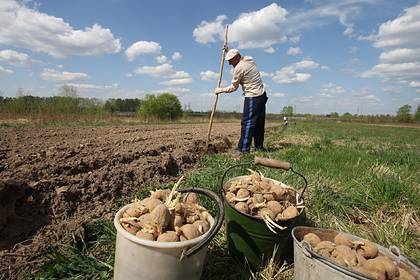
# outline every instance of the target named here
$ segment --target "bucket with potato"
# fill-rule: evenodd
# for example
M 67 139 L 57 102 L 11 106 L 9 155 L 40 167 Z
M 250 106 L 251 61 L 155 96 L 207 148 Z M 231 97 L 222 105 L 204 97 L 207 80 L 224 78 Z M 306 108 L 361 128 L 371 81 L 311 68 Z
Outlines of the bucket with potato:
M 207 245 L 217 233 L 223 222 L 224 211 L 222 202 L 218 195 L 206 189 L 198 188 L 182 189 L 175 191 L 175 186 L 172 191 L 168 190 L 157 190 L 152 192 L 151 196 L 142 200 L 137 200 L 132 203 L 121 208 L 114 218 L 114 225 L 117 230 L 114 270 L 114 279 L 144 279 L 149 280 L 172 279 L 200 279 L 207 250 Z M 203 195 L 211 199 L 217 206 L 218 212 L 215 218 L 197 201 L 197 194 Z
M 375 243 L 356 236 L 330 229 L 324 229 L 302 226 L 297 226 L 292 231 L 292 236 L 294 240 L 294 279 L 299 280 L 331 279 L 346 280 L 352 280 L 356 279 L 363 280 L 371 279 L 388 280 L 400 279 L 403 280 L 420 280 L 420 268 L 407 258 L 401 255 L 397 247 L 392 246 L 388 249 L 381 246 Z
M 225 227 L 229 253 L 239 264 L 244 265 L 254 271 L 259 269 L 268 260 L 273 256 L 273 252 L 277 251 L 274 257 L 277 262 L 293 260 L 293 243 L 291 237 L 292 227 L 304 224 L 305 216 L 303 195 L 307 186 L 307 181 L 304 176 L 294 171 L 290 163 L 271 159 L 255 157 L 253 162 L 235 165 L 227 169 L 221 178 L 221 186 L 223 202 L 225 209 Z M 225 182 L 224 181 L 229 171 L 240 166 L 245 167 L 255 167 L 259 166 L 289 170 L 303 178 L 305 185 L 300 193 L 294 188 L 278 181 L 264 176 L 263 173 L 248 169 L 250 174 L 231 178 Z

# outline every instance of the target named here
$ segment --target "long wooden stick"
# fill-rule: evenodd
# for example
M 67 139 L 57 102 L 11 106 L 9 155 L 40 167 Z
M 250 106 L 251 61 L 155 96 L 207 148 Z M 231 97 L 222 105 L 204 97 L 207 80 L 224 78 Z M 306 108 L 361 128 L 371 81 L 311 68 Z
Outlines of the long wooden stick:
M 225 28 L 224 39 L 224 43 L 223 47 L 221 60 L 219 72 L 219 77 L 217 87 L 219 87 L 221 86 L 223 70 L 225 56 L 227 45 L 227 40 L 228 28 L 228 24 Z M 210 139 L 211 130 L 213 121 L 214 114 L 216 109 L 218 99 L 218 95 L 215 95 L 213 101 L 212 113 L 211 114 L 209 123 L 207 139 L 206 146 L 208 147 Z

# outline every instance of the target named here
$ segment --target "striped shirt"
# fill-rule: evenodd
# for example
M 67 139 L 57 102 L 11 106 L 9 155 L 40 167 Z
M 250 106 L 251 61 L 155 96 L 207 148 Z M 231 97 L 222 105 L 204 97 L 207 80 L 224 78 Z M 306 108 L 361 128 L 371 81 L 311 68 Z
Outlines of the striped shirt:
M 248 56 L 243 56 L 234 68 L 233 76 L 232 81 L 230 86 L 223 88 L 223 92 L 229 93 L 237 90 L 239 83 L 242 87 L 243 93 L 245 97 L 253 97 L 262 95 L 265 91 L 263 83 L 260 74 L 252 57 Z

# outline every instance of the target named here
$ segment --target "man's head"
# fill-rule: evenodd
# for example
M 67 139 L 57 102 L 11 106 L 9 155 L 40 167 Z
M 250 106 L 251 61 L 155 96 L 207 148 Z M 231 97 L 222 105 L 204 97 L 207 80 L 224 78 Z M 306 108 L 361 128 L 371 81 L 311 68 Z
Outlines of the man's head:
M 237 65 L 240 60 L 241 56 L 238 50 L 236 49 L 230 49 L 227 53 L 225 59 L 226 60 L 230 62 L 228 63 L 234 67 Z

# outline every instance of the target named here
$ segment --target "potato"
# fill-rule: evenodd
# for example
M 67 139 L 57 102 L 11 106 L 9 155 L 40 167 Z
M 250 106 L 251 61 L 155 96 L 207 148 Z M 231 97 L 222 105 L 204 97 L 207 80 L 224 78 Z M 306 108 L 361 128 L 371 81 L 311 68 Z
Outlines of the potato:
M 393 279 L 398 277 L 399 273 L 397 265 L 389 258 L 385 256 L 379 256 L 372 260 L 378 265 L 376 266 L 383 266 L 386 273 L 388 279 Z
M 240 199 L 242 199 L 246 198 L 250 196 L 250 194 L 248 190 L 244 188 L 242 188 L 238 190 L 236 194 L 236 197 Z
M 329 241 L 321 241 L 314 248 L 316 252 L 325 257 L 329 257 L 331 256 L 331 252 L 335 249 L 335 244 Z
M 139 229 L 139 227 L 138 226 L 133 224 L 134 223 L 123 222 L 122 225 L 123 228 L 130 233 L 134 235 L 136 234 Z
M 184 224 L 179 230 L 181 234 L 179 235 L 182 236 L 187 240 L 190 240 L 200 236 L 200 233 L 196 226 L 195 226 L 192 224 Z
M 253 195 L 253 199 L 254 197 L 257 203 L 262 203 L 264 200 L 264 198 L 262 194 L 260 193 L 254 193 Z
M 236 209 L 241 212 L 244 213 L 248 214 L 249 212 L 249 208 L 246 202 L 237 202 L 235 205 L 235 209 Z
M 146 198 L 141 201 L 140 204 L 147 208 L 150 211 L 148 212 L 152 212 L 156 206 L 163 204 L 164 203 L 160 200 L 155 198 L 148 197 L 150 198 Z
M 157 241 L 160 242 L 175 242 L 179 240 L 179 238 L 175 231 L 166 231 L 158 236 Z
M 267 208 L 262 208 L 258 213 L 259 217 L 260 216 L 263 220 L 265 216 L 269 216 L 272 219 L 276 218 L 275 217 L 274 212 Z
M 229 204 L 233 204 L 235 202 L 235 198 L 236 198 L 235 194 L 231 192 L 227 192 L 225 195 L 226 200 Z
M 152 193 L 150 197 L 151 198 L 160 200 L 161 202 L 165 202 L 169 195 L 171 191 L 168 189 L 159 189 L 153 192 Z
M 161 205 L 156 206 L 150 214 L 151 214 L 151 220 L 152 224 L 157 225 L 159 228 L 164 229 L 168 226 L 170 218 L 170 213 L 168 209 L 164 204 L 159 204 Z
M 333 251 L 331 252 L 331 256 L 337 260 L 340 264 L 344 263 L 344 266 L 348 266 L 352 267 L 357 265 L 357 253 L 349 247 L 345 245 L 337 245 Z
M 131 207 L 127 209 L 125 213 L 129 216 L 132 217 L 139 217 L 140 215 L 144 213 L 145 212 L 141 210 L 143 209 L 141 209 L 135 204 L 131 206 Z
M 333 242 L 337 245 L 343 245 L 347 246 L 351 248 L 353 246 L 352 239 L 350 238 L 346 235 L 342 233 L 338 233 L 334 238 L 334 240 Z
M 360 242 L 364 244 L 360 244 L 358 245 L 356 251 L 359 253 L 364 257 L 367 259 L 371 258 L 375 258 L 378 254 L 378 249 L 376 245 L 369 241 L 365 240 L 364 240 Z
M 284 200 L 284 196 L 286 195 L 286 189 L 277 184 L 272 184 L 269 191 L 273 193 L 276 200 L 279 201 Z
M 386 271 L 384 266 L 380 260 L 378 261 L 377 261 L 374 259 L 369 259 L 363 264 L 363 268 L 367 269 L 369 272 L 374 273 L 376 272 L 377 276 L 380 279 L 386 279 Z
M 183 216 L 181 215 L 175 214 L 177 213 L 172 213 L 170 217 L 170 220 L 168 225 L 168 229 L 173 230 L 176 228 L 174 227 L 181 227 L 184 223 L 185 220 Z
M 200 234 L 204 234 L 206 232 L 210 229 L 210 226 L 208 222 L 203 220 L 198 220 L 193 223 L 194 226 L 196 226 L 200 233 Z
M 404 269 L 402 268 L 398 268 L 399 270 L 399 279 L 402 280 L 415 280 L 415 277 L 408 272 Z
M 283 210 L 283 206 L 277 201 L 268 201 L 267 204 L 267 208 L 271 210 L 273 213 L 275 218 L 280 212 L 284 211 Z
M 304 236 L 303 240 L 307 242 L 313 247 L 314 247 L 322 240 L 318 237 L 319 236 L 313 233 L 308 233 Z
M 150 233 L 144 232 L 140 230 L 136 234 L 136 236 L 142 239 L 148 240 L 155 241 L 154 235 Z
M 187 193 L 186 196 L 185 196 L 183 201 L 189 203 L 197 204 L 198 202 L 198 198 L 196 194 L 197 193 Z
M 294 218 L 299 215 L 299 213 L 296 207 L 292 205 L 288 207 L 280 214 L 280 218 L 278 215 L 276 218 L 276 220 L 288 220 Z
M 263 198 L 267 201 L 271 201 L 275 200 L 274 195 L 270 193 L 265 193 L 264 195 L 263 193 Z
M 152 220 L 152 218 L 151 213 L 147 213 L 145 214 L 144 214 L 139 217 L 139 221 L 137 222 L 140 227 L 142 228 L 146 227 L 146 226 L 151 224 Z
M 384 272 L 383 274 L 379 272 L 368 269 L 363 266 L 359 266 L 354 268 L 355 271 L 361 273 L 361 274 L 376 280 L 386 280 Z

